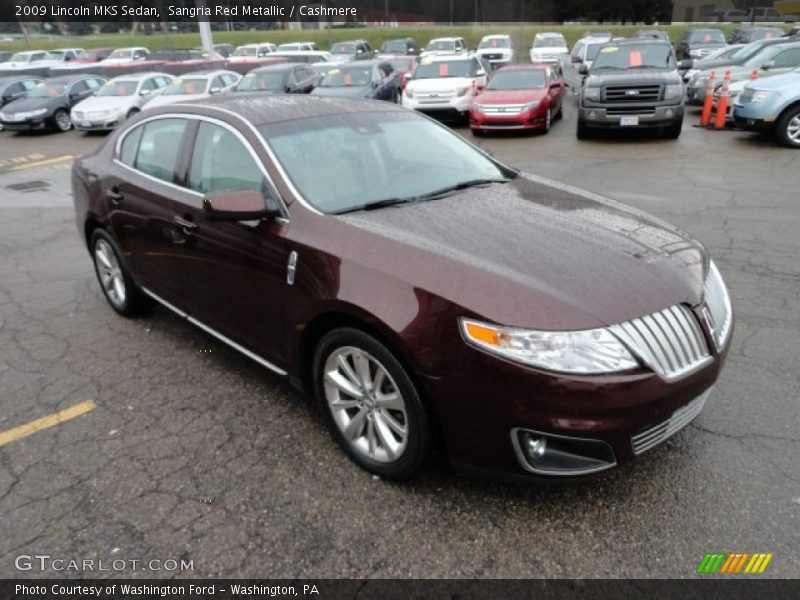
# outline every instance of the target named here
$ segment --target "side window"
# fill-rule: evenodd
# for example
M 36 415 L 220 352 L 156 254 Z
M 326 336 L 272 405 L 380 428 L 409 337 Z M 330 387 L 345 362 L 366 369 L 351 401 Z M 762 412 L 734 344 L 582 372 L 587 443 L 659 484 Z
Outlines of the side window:
M 228 129 L 213 124 L 202 122 L 199 127 L 191 160 L 188 184 L 191 189 L 204 194 L 225 191 L 254 190 L 266 193 L 268 189 L 265 179 L 255 160 L 241 140 Z
M 89 89 L 96 89 L 102 86 L 104 82 L 102 81 L 104 80 L 96 79 L 88 79 L 90 80 L 86 80 L 87 85 Z
M 26 80 L 23 84 L 26 90 L 30 90 L 36 87 L 40 82 L 39 80 Z
M 141 91 L 146 91 L 150 92 L 156 89 L 156 84 L 155 79 L 148 79 L 142 84 L 140 92 Z
M 175 179 L 175 168 L 181 143 L 186 126 L 186 119 L 167 118 L 149 122 L 144 126 L 134 167 L 147 174 L 167 182 L 173 183 Z
M 69 92 L 70 95 L 83 93 L 83 92 L 87 91 L 88 87 L 86 80 L 81 80 L 76 82 L 70 87 Z
M 146 57 L 146 53 L 142 50 L 136 50 L 133 54 L 133 59 L 136 60 L 142 59 Z
M 169 78 L 163 77 L 159 77 L 155 78 L 155 80 L 157 88 L 162 88 L 167 86 L 170 82 Z
M 229 73 L 223 75 L 223 79 L 225 82 L 226 86 L 232 85 L 236 83 L 237 83 L 237 77 L 234 75 Z
M 3 96 L 10 97 L 14 95 L 19 94 L 23 92 L 25 88 L 21 82 L 14 82 L 5 88 L 2 92 Z
M 125 164 L 132 167 L 135 165 L 136 156 L 138 149 L 144 126 L 139 126 L 132 130 L 125 136 L 121 145 L 119 159 Z
M 793 49 L 786 50 L 777 55 L 774 60 L 775 68 L 781 68 L 792 67 L 800 65 L 800 48 L 791 48 Z
M 225 87 L 225 83 L 223 81 L 222 76 L 216 76 L 211 82 L 209 90 L 210 89 L 216 88 L 219 90 Z

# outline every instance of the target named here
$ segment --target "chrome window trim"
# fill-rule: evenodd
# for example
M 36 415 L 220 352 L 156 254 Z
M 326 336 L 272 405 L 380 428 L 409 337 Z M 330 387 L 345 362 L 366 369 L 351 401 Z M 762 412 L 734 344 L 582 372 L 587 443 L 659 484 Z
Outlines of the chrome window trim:
M 235 117 L 245 125 L 260 141 L 262 146 L 267 153 L 276 169 L 277 169 L 287 187 L 288 187 L 299 203 L 312 212 L 319 215 L 324 215 L 324 213 L 313 207 L 297 189 L 278 160 L 271 147 L 263 136 L 253 124 L 242 116 L 235 112 L 218 106 L 204 106 L 207 108 Z M 181 106 L 178 102 L 173 106 Z
M 115 142 L 114 155 L 112 161 L 124 167 L 133 172 L 158 182 L 201 198 L 205 198 L 205 195 L 190 188 L 156 178 L 122 162 L 119 158 L 122 144 L 127 136 L 136 129 L 156 120 L 180 118 L 180 119 L 204 121 L 220 126 L 234 134 L 245 147 L 250 154 L 259 169 L 274 191 L 279 204 L 282 215 L 279 219 L 288 222 L 289 218 L 288 208 L 273 180 L 265 169 L 262 161 L 255 152 L 251 145 L 239 131 L 224 121 L 203 115 L 187 113 L 164 113 L 145 118 L 138 122 L 120 135 Z M 270 154 L 271 158 L 275 161 L 274 155 Z M 259 135 L 259 139 L 264 139 Z M 258 134 L 257 130 L 253 130 Z
M 200 321 L 163 299 L 145 287 L 141 288 L 144 293 L 181 317 L 192 323 L 244 355 L 281 376 L 285 376 L 289 373 L 242 346 Z

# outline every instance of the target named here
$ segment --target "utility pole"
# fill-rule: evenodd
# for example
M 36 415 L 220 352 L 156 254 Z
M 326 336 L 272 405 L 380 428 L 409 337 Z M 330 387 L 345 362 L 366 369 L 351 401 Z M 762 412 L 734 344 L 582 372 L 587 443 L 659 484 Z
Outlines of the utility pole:
M 198 25 L 202 47 L 209 57 L 213 57 L 216 56 L 213 46 L 212 32 L 211 31 L 210 22 L 200 17 L 198 20 Z M 195 4 L 200 14 L 205 14 L 206 3 L 205 0 L 195 0 Z

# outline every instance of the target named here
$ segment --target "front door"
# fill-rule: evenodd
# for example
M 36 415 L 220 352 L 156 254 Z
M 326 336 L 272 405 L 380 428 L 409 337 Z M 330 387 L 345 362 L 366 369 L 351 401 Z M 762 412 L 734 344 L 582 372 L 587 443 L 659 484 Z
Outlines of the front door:
M 186 186 L 193 194 L 178 206 L 176 217 L 186 225 L 187 241 L 176 248 L 185 298 L 186 312 L 204 324 L 278 366 L 286 364 L 286 333 L 283 301 L 287 288 L 286 280 L 288 256 L 284 237 L 289 224 L 284 218 L 251 222 L 218 222 L 207 220 L 202 209 L 202 199 L 206 195 L 228 191 L 257 190 L 264 194 L 266 203 L 275 203 L 276 193 L 248 148 L 247 143 L 228 127 L 201 120 L 197 130 L 188 168 Z

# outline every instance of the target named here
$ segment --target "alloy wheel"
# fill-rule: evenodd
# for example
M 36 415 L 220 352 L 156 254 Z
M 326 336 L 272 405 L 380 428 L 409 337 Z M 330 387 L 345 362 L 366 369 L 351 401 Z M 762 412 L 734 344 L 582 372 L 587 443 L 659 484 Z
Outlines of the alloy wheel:
M 800 112 L 791 119 L 787 125 L 786 132 L 787 137 L 792 143 L 796 145 L 800 145 Z
M 405 401 L 396 383 L 384 365 L 373 356 L 361 349 L 353 346 L 345 346 L 336 349 L 327 357 L 324 367 L 324 394 L 335 424 L 351 448 L 362 457 L 381 463 L 388 463 L 398 460 L 406 449 L 408 441 L 408 416 Z
M 59 110 L 54 116 L 55 123 L 59 130 L 64 132 L 70 130 L 72 126 L 72 123 L 69 115 L 63 110 Z
M 122 270 L 120 264 L 112 247 L 104 239 L 100 239 L 96 242 L 94 256 L 95 262 L 101 284 L 108 299 L 114 307 L 120 309 L 125 305 L 126 297 L 126 286 Z

